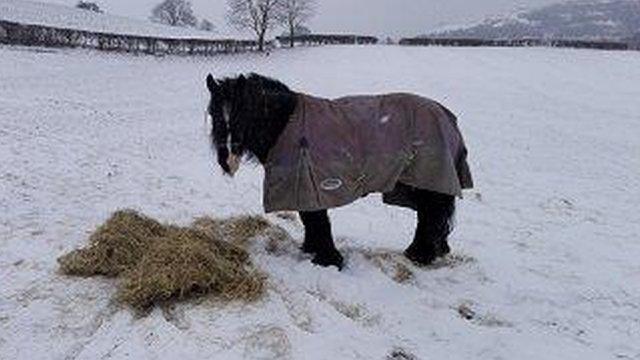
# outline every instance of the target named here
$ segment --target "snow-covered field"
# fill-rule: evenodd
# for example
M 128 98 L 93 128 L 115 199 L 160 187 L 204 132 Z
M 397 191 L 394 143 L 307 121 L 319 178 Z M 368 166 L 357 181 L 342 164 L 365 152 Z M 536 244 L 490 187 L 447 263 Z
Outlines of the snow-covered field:
M 0 20 L 12 21 L 25 24 L 40 25 L 97 32 L 145 36 L 176 38 L 193 38 L 208 39 L 225 37 L 224 35 L 192 29 L 167 26 L 151 22 L 103 13 L 97 13 L 61 5 L 44 3 L 26 0 L 0 0 Z
M 636 53 L 538 49 L 404 48 L 382 47 L 328 47 L 275 52 L 268 57 L 250 54 L 206 59 L 137 57 L 79 51 L 37 51 L 33 49 L 0 47 L 0 358 L 5 359 L 513 359 L 640 359 L 640 59 Z M 315 267 L 293 250 L 270 255 L 258 241 L 252 250 L 259 266 L 271 274 L 268 296 L 260 303 L 221 305 L 211 301 L 183 304 L 139 318 L 112 303 L 114 284 L 111 280 L 67 278 L 57 274 L 56 257 L 86 243 L 88 233 L 117 208 L 132 207 L 163 220 L 185 224 L 198 215 L 220 216 L 261 212 L 261 169 L 245 165 L 235 182 L 223 177 L 213 163 L 205 134 L 204 113 L 207 96 L 203 80 L 209 71 L 218 76 L 253 70 L 277 77 L 298 90 L 329 97 L 355 93 L 412 91 L 440 100 L 459 115 L 477 185 L 459 204 L 457 231 L 452 235 L 453 257 L 433 268 L 418 269 L 398 255 L 410 241 L 414 226 L 413 213 L 383 206 L 376 195 L 332 213 L 339 246 L 348 257 L 345 271 Z M 413 274 L 404 284 L 394 281 L 395 264 L 405 264 Z M 302 228 L 279 219 L 299 240 Z

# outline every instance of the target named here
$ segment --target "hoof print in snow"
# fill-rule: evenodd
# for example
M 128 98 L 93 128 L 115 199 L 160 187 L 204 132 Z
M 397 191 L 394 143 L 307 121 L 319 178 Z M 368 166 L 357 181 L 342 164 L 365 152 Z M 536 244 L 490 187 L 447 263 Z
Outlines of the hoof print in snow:
M 590 209 L 578 206 L 574 201 L 560 197 L 554 197 L 548 199 L 545 201 L 538 204 L 541 209 L 547 214 L 555 219 L 571 220 L 579 222 L 585 222 L 597 224 L 602 223 L 602 220 L 605 215 L 601 211 L 594 209 Z
M 381 316 L 379 315 L 374 315 L 370 314 L 368 309 L 364 305 L 360 304 L 352 304 L 335 300 L 330 301 L 330 303 L 337 311 L 346 317 L 352 320 L 360 323 L 365 326 L 373 326 L 379 323 Z
M 436 259 L 431 264 L 424 266 L 419 267 L 421 268 L 433 270 L 444 268 L 455 268 L 459 266 L 476 262 L 475 258 L 464 254 L 457 253 L 453 253 Z
M 463 254 L 456 253 L 447 255 L 443 257 L 435 259 L 432 264 L 419 266 L 408 259 L 401 253 L 390 251 L 365 251 L 363 254 L 364 258 L 370 262 L 388 276 L 394 281 L 400 284 L 408 284 L 413 282 L 416 276 L 415 273 L 416 269 L 431 270 L 435 270 L 443 268 L 455 268 L 462 265 L 473 263 L 476 261 L 473 257 Z
M 390 352 L 386 358 L 386 360 L 418 360 L 418 358 L 414 355 L 406 350 L 401 348 L 395 348 Z
M 308 299 L 306 296 L 302 297 L 295 292 L 286 287 L 284 284 L 274 284 L 273 289 L 279 296 L 292 322 L 301 330 L 308 333 L 314 333 L 314 327 L 312 313 L 308 305 Z
M 15 261 L 12 265 L 16 267 L 18 267 L 22 265 L 25 261 L 24 259 L 22 259 Z
M 414 274 L 409 267 L 401 263 L 396 263 L 395 266 L 395 273 L 393 277 L 393 280 L 397 282 L 397 283 L 404 284 L 409 282 L 414 279 Z
M 460 316 L 464 319 L 469 320 L 474 320 L 476 317 L 476 312 L 472 309 L 471 309 L 470 305 L 466 304 L 462 304 L 458 306 L 457 311 Z
M 365 259 L 372 263 L 377 268 L 394 281 L 400 284 L 406 284 L 411 282 L 415 277 L 415 275 L 408 260 L 400 253 L 388 251 L 380 251 L 378 252 L 366 252 L 363 254 Z
M 280 256 L 290 254 L 295 254 L 297 251 L 297 246 L 295 242 L 288 232 L 279 226 L 275 226 L 265 230 L 264 236 L 266 240 L 265 245 L 265 251 L 271 255 Z
M 576 214 L 576 207 L 572 201 L 564 198 L 550 198 L 544 202 L 539 205 L 543 210 L 551 215 L 571 217 Z
M 382 316 L 379 314 L 372 314 L 365 305 L 358 303 L 351 303 L 344 301 L 328 298 L 324 293 L 308 291 L 307 293 L 322 302 L 327 303 L 335 309 L 339 313 L 353 321 L 357 322 L 365 326 L 374 326 L 380 323 Z
M 291 343 L 286 333 L 282 328 L 273 326 L 275 327 L 265 327 L 251 334 L 244 338 L 245 345 L 244 350 L 244 358 L 249 359 L 279 359 L 291 359 Z
M 162 313 L 165 320 L 176 327 L 177 329 L 182 330 L 187 330 L 191 327 L 187 320 L 183 309 L 179 308 L 174 304 L 167 304 L 161 307 Z
M 513 324 L 505 320 L 499 318 L 498 316 L 488 313 L 481 314 L 476 310 L 472 308 L 473 304 L 466 302 L 460 305 L 455 309 L 460 317 L 476 325 L 487 327 L 512 327 Z

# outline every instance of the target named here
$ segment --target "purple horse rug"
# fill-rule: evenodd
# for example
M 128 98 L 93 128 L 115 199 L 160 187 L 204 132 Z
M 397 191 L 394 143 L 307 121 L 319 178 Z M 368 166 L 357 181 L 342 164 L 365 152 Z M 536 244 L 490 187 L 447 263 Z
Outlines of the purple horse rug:
M 411 193 L 411 187 L 460 197 L 462 189 L 472 188 L 473 182 L 466 159 L 467 151 L 455 117 L 448 109 L 433 100 L 410 94 L 391 94 L 375 96 L 353 96 L 330 100 L 299 94 L 297 107 L 285 129 L 270 152 L 265 167 L 264 194 L 264 207 L 266 212 L 281 211 L 316 211 L 344 206 L 370 193 L 381 192 L 385 203 L 415 209 L 416 205 Z

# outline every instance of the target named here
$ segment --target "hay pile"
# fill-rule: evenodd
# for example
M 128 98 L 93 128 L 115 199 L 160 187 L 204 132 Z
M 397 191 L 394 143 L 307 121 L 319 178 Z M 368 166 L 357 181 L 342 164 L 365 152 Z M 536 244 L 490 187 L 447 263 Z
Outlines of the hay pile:
M 210 236 L 221 238 L 232 244 L 243 247 L 247 245 L 249 240 L 253 238 L 257 235 L 264 232 L 273 226 L 266 219 L 256 216 L 243 216 L 223 220 L 206 217 L 196 219 L 193 224 L 194 228 L 204 232 Z
M 265 275 L 252 266 L 249 255 L 243 246 L 252 238 L 275 228 L 266 220 L 260 217 L 242 217 L 223 220 L 205 218 L 197 219 L 191 227 L 181 227 L 163 224 L 131 210 L 115 212 L 110 219 L 93 233 L 86 248 L 72 251 L 58 259 L 62 273 L 70 275 L 83 276 L 101 275 L 120 278 L 117 299 L 138 309 L 145 309 L 156 303 L 206 294 L 213 294 L 223 300 L 241 300 L 250 301 L 258 299 L 264 292 Z

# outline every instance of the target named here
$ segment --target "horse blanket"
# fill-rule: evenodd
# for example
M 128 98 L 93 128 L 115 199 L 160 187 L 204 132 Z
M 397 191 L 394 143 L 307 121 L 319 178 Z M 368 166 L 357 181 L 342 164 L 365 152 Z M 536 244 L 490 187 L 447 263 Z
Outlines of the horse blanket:
M 384 203 L 416 209 L 415 199 L 411 195 L 412 187 L 461 197 L 461 190 L 471 188 L 473 184 L 466 158 L 467 150 L 453 114 L 443 106 L 432 100 L 415 95 L 399 93 L 373 96 L 352 96 L 331 100 L 298 93 L 298 104 L 283 132 L 270 152 L 265 167 L 264 192 L 263 204 L 266 212 L 281 211 L 314 211 L 339 207 L 350 203 L 370 193 L 382 193 Z

